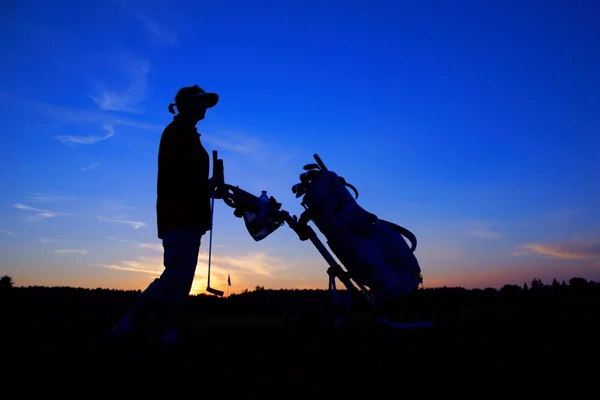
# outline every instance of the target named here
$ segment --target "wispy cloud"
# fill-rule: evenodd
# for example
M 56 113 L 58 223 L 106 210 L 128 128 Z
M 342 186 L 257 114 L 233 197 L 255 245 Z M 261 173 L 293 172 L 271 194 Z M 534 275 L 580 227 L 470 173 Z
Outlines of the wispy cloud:
M 122 239 L 117 238 L 112 236 L 106 236 L 108 239 L 117 241 L 125 243 L 132 243 L 136 244 L 140 243 L 140 242 L 136 240 Z
M 39 242 L 43 244 L 58 243 L 62 243 L 69 242 L 72 240 L 68 239 L 58 239 L 54 238 L 42 237 L 43 238 L 39 238 Z
M 545 258 L 556 259 L 569 259 L 573 260 L 592 259 L 600 259 L 600 241 L 589 242 L 575 241 L 557 244 L 539 243 L 530 243 L 520 246 L 520 250 L 512 254 L 516 256 L 531 255 L 539 255 Z
M 74 122 L 97 123 L 114 126 L 118 125 L 155 132 L 160 132 L 164 129 L 163 125 L 139 121 L 132 119 L 97 111 L 93 111 L 62 107 L 25 98 L 4 91 L 0 91 L 0 102 L 6 107 L 11 107 L 24 108 L 53 118 L 61 122 L 73 123 Z
M 71 199 L 69 197 L 52 194 L 38 193 L 30 193 L 24 196 L 28 201 L 39 203 L 47 203 L 63 201 Z
M 164 17 L 164 9 L 172 9 L 172 3 L 163 1 L 158 1 L 154 0 L 151 5 L 144 2 L 125 0 L 108 0 L 121 8 L 126 13 L 138 19 L 142 24 L 145 30 L 148 32 L 150 41 L 157 44 L 163 44 L 176 45 L 178 42 L 178 36 L 173 30 L 168 28 L 163 24 L 158 22 L 156 18 L 152 18 L 147 14 L 152 14 L 156 16 Z M 181 18 L 178 19 L 181 24 Z
M 228 129 L 216 129 L 202 135 L 202 140 L 214 146 L 219 149 L 234 152 L 244 156 L 245 159 L 244 164 L 251 162 L 257 165 L 267 165 L 271 168 L 276 165 L 278 168 L 283 167 L 296 157 L 300 153 L 306 153 L 301 150 L 301 146 L 284 141 L 280 139 L 270 138 L 266 140 L 258 138 L 263 136 L 259 133 L 253 133 Z
M 148 85 L 148 75 L 151 70 L 151 66 L 150 62 L 144 59 L 136 59 L 130 56 L 126 56 L 117 61 L 126 81 L 124 89 L 118 88 L 109 88 L 104 82 L 98 82 L 97 87 L 94 94 L 90 95 L 90 98 L 95 101 L 101 110 L 108 111 L 117 111 L 138 113 L 142 111 L 136 108 L 145 98 Z
M 247 252 L 246 254 L 228 255 L 213 254 L 211 257 L 211 272 L 213 267 L 225 271 L 229 271 L 256 276 L 261 276 L 272 277 L 289 269 L 285 266 L 286 262 L 283 258 L 276 257 L 271 254 L 272 250 L 266 249 L 266 250 L 255 252 Z M 207 251 L 201 251 L 199 255 L 199 262 L 204 265 L 208 257 Z
M 226 286 L 227 276 L 229 272 L 238 284 L 237 288 L 251 287 L 267 279 L 276 278 L 288 278 L 295 281 L 300 279 L 282 275 L 288 268 L 284 267 L 284 260 L 271 255 L 270 251 L 252 252 L 242 255 L 233 255 L 225 256 L 218 254 L 213 254 L 211 262 L 211 283 L 218 287 Z M 147 274 L 153 276 L 160 275 L 164 269 L 163 256 L 141 256 L 131 260 L 126 260 L 114 263 L 95 265 L 96 266 L 118 271 Z M 192 293 L 199 293 L 205 290 L 207 281 L 206 276 L 206 269 L 198 268 L 193 286 Z M 206 265 L 207 251 L 199 253 L 198 265 Z M 154 244 L 141 244 L 137 246 L 157 251 L 163 250 Z
M 286 270 L 287 268 L 283 266 L 285 260 L 275 257 L 273 257 L 268 250 L 260 252 L 250 252 L 245 255 L 233 256 L 219 256 L 213 258 L 215 267 L 219 267 L 225 270 L 237 271 L 244 273 L 249 273 L 255 275 L 262 275 L 270 277 L 278 273 Z M 207 254 L 203 256 L 207 257 Z
M 86 255 L 88 254 L 87 250 L 83 249 L 55 249 L 54 252 L 60 255 L 71 254 L 75 254 Z
M 503 238 L 503 234 L 495 230 L 490 228 L 491 223 L 487 222 L 477 221 L 479 222 L 472 222 L 469 224 L 468 233 L 469 235 L 488 239 L 499 239 Z
M 54 137 L 54 139 L 58 140 L 65 144 L 81 144 L 85 145 L 94 144 L 100 141 L 108 139 L 114 135 L 114 129 L 112 125 L 104 124 L 103 127 L 105 134 L 103 135 L 87 136 L 83 136 L 63 135 Z
M 81 168 L 80 170 L 83 171 L 89 171 L 97 168 L 100 164 L 96 162 L 97 163 L 93 163 Z
M 98 200 L 98 204 L 102 211 L 98 214 L 109 214 L 114 215 L 118 214 L 119 216 L 112 218 L 115 219 L 129 219 L 129 214 L 123 212 L 136 210 L 136 207 L 125 204 L 123 200 L 114 198 L 103 198 Z
M 475 229 L 470 231 L 469 232 L 470 235 L 479 237 L 483 238 L 494 239 L 498 239 L 503 238 L 503 234 L 498 232 L 494 232 L 489 230 Z
M 59 212 L 43 209 L 36 208 L 23 204 L 13 204 L 13 207 L 20 210 L 29 211 L 36 213 L 34 216 L 30 217 L 30 220 L 35 220 L 47 218 L 51 218 L 59 216 L 72 216 L 74 215 L 69 213 L 63 212 Z
M 158 243 L 140 243 L 139 242 L 138 247 L 146 249 L 148 249 L 156 251 L 163 251 L 163 247 L 162 244 Z
M 210 135 L 202 136 L 202 139 L 209 143 L 210 143 L 223 149 L 245 154 L 252 154 L 256 149 L 258 145 L 258 141 L 248 138 L 239 141 L 234 138 L 230 138 L 230 140 L 225 140 L 214 137 Z
M 16 237 L 16 234 L 6 229 L 0 229 L 0 232 L 8 235 L 14 237 Z
M 130 220 L 124 219 L 113 219 L 100 216 L 97 216 L 98 220 L 105 222 L 119 223 L 128 225 L 137 230 L 138 229 L 146 226 L 146 223 L 139 221 Z
M 134 13 L 134 16 L 140 20 L 151 35 L 151 39 L 159 44 L 178 45 L 178 38 L 177 34 L 173 31 L 164 26 L 160 25 L 154 20 L 147 16 L 143 15 L 140 13 Z
M 164 268 L 160 260 L 156 258 L 140 257 L 136 260 L 128 260 L 113 264 L 93 264 L 96 266 L 114 270 L 147 274 L 156 276 L 159 275 Z

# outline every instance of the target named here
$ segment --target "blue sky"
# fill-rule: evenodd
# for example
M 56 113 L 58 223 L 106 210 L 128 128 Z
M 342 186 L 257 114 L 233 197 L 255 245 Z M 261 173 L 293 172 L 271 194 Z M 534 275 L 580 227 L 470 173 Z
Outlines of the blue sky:
M 9 1 L 1 15 L 0 101 L 2 105 L 0 227 L 0 273 L 12 275 L 18 285 L 68 285 L 86 287 L 143 288 L 162 270 L 162 255 L 155 222 L 157 152 L 161 131 L 172 118 L 166 109 L 180 87 L 195 84 L 220 94 L 220 102 L 198 126 L 207 150 L 217 150 L 224 160 L 226 181 L 258 195 L 265 189 L 294 214 L 303 211 L 290 189 L 314 153 L 359 190 L 359 204 L 380 217 L 407 227 L 418 236 L 417 254 L 427 286 L 497 287 L 538 277 L 548 281 L 576 276 L 600 280 L 600 74 L 600 6 L 592 1 L 525 1 L 482 2 L 326 1 L 93 1 Z M 216 204 L 213 256 L 215 286 L 223 288 L 230 272 L 234 292 L 259 285 L 271 288 L 327 287 L 326 263 L 310 243 L 301 241 L 285 226 L 260 243 L 255 243 L 230 208 L 221 202 Z M 202 244 L 194 292 L 206 288 L 207 235 Z

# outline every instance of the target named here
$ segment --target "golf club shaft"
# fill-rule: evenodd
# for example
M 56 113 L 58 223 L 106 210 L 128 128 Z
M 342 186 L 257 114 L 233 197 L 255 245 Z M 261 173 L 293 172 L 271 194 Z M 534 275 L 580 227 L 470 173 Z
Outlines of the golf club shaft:
M 214 189 L 213 189 L 211 197 L 211 207 L 210 230 L 209 239 L 208 260 L 208 268 L 207 287 L 210 288 L 210 274 L 211 262 L 212 240 L 214 226 L 213 222 L 214 210 L 214 199 L 215 193 Z

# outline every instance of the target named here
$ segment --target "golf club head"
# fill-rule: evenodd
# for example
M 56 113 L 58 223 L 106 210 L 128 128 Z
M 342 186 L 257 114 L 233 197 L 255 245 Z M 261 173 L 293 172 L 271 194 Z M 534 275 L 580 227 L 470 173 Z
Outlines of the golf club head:
M 321 173 L 321 171 L 319 170 L 311 170 L 307 172 L 306 172 L 308 180 L 311 181 L 317 179 Z
M 206 291 L 212 294 L 219 296 L 223 296 L 224 292 L 210 287 L 207 287 Z
M 307 171 L 309 170 L 316 169 L 321 169 L 319 165 L 315 163 L 310 163 L 312 164 L 307 164 L 302 168 Z

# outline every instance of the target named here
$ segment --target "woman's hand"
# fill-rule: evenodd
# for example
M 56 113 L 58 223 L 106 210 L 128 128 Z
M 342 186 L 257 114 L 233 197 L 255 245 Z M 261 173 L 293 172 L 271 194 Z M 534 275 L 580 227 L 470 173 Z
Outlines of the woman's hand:
M 209 183 L 210 187 L 216 189 L 223 185 L 224 185 L 224 180 L 214 176 L 210 178 L 209 179 Z

